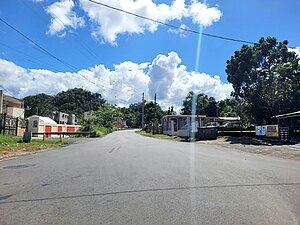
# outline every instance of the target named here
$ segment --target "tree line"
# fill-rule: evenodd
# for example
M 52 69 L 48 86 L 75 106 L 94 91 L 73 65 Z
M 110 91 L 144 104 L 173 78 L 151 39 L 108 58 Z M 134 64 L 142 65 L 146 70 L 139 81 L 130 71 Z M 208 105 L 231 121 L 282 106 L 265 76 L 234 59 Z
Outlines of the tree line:
M 288 41 L 279 42 L 273 37 L 269 37 L 265 39 L 261 38 L 254 46 L 243 45 L 240 50 L 235 51 L 233 55 L 226 63 L 227 80 L 233 85 L 233 91 L 230 98 L 218 101 L 214 98 L 203 93 L 199 93 L 189 92 L 183 101 L 182 108 L 180 113 L 187 115 L 194 113 L 199 115 L 216 116 L 239 116 L 243 124 L 249 123 L 260 124 L 264 124 L 269 122 L 271 117 L 278 114 L 287 113 L 300 110 L 300 70 L 299 57 L 287 47 Z M 83 112 L 94 111 L 94 120 L 85 120 L 83 123 L 86 129 L 92 127 L 105 127 L 110 131 L 113 127 L 113 121 L 115 117 L 119 117 L 125 120 L 129 127 L 140 127 L 142 122 L 142 117 L 141 112 L 144 104 L 144 118 L 145 124 L 150 124 L 156 120 L 160 121 L 164 115 L 172 114 L 173 106 L 170 106 L 168 110 L 164 111 L 159 105 L 151 101 L 148 101 L 131 104 L 127 107 L 120 107 L 108 104 L 106 100 L 102 98 L 101 94 L 88 91 L 81 88 L 76 88 L 61 92 L 53 96 L 44 94 L 39 94 L 32 96 L 25 97 L 24 100 L 26 111 L 25 116 L 27 117 L 34 114 L 45 115 L 53 111 L 60 111 L 68 113 L 75 113 L 80 120 L 83 116 Z

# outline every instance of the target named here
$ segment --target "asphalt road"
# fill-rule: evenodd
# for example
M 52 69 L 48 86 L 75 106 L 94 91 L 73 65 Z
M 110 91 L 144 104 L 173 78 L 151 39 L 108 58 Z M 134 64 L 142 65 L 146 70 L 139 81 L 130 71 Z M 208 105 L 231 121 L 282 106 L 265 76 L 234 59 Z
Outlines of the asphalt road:
M 37 224 L 134 224 L 138 225 L 149 224 L 279 224 L 300 224 L 300 165 L 299 161 L 281 159 L 227 149 L 219 146 L 178 142 L 156 139 L 140 136 L 131 131 L 120 131 L 98 139 L 91 139 L 59 149 L 34 154 L 0 162 L 0 224 L 28 224 L 32 225 Z

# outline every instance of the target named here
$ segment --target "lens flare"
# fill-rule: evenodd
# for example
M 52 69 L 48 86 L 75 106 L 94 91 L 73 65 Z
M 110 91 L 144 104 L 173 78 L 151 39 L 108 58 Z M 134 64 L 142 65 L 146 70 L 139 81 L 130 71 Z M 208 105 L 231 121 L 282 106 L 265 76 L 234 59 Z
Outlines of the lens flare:
M 196 127 L 196 119 L 197 91 L 193 83 L 192 85 L 192 89 L 193 93 L 192 96 L 191 115 L 192 115 L 190 123 L 191 124 L 190 129 L 191 146 L 190 151 L 190 186 L 194 187 L 196 186 L 195 167 L 195 135 L 197 130 Z M 203 27 L 204 26 L 200 25 L 199 30 L 198 42 L 197 47 L 196 57 L 195 68 L 195 73 L 199 72 L 200 61 L 200 57 L 202 40 L 202 35 Z M 191 196 L 191 224 L 197 224 L 196 213 L 196 190 L 192 188 L 190 198 Z M 202 4 L 206 4 L 206 0 L 204 0 Z

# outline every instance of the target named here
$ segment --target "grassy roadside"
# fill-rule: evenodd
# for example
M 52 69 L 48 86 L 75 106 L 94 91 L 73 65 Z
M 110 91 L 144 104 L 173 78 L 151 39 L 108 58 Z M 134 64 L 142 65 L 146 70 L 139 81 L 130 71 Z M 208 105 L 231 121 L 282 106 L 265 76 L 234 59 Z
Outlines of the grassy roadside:
M 0 134 L 0 159 L 13 156 L 25 154 L 31 152 L 35 152 L 41 150 L 52 148 L 56 148 L 66 144 L 68 143 L 64 141 L 62 142 L 51 140 L 44 141 L 40 140 L 32 140 L 32 142 L 28 143 L 26 143 L 22 142 L 22 138 L 13 136 L 5 135 Z
M 155 138 L 164 139 L 172 140 L 177 141 L 186 141 L 186 138 L 179 137 L 175 136 L 171 136 L 163 134 L 155 134 L 144 132 L 146 131 L 138 130 L 140 131 L 136 131 L 134 132 L 143 136 Z

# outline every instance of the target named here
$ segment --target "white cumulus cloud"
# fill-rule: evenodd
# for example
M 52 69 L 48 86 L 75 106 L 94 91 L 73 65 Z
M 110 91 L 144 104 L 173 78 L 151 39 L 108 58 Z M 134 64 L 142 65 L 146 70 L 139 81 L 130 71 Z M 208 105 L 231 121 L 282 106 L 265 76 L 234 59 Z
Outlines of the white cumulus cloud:
M 215 7 L 209 7 L 205 4 L 202 3 L 195 0 L 194 0 L 188 9 L 189 9 L 189 13 L 194 23 L 202 25 L 206 27 L 206 26 L 210 26 L 215 22 L 219 21 L 222 15 L 221 11 L 217 8 Z
M 300 47 L 295 47 L 297 48 L 289 48 L 287 49 L 291 52 L 293 52 L 298 56 L 296 57 L 300 58 Z
M 74 11 L 73 10 L 73 9 L 75 5 L 73 1 L 71 0 L 61 0 L 63 1 L 56 2 L 52 4 L 46 8 L 46 12 L 52 16 L 51 21 L 49 27 L 48 33 L 52 35 L 57 34 L 61 36 L 65 36 L 65 31 L 67 28 L 71 28 L 76 29 L 80 27 L 84 26 L 85 23 L 83 17 L 78 17 Z
M 175 20 L 181 21 L 184 18 L 191 18 L 193 23 L 205 26 L 209 26 L 216 22 L 221 18 L 222 14 L 218 8 L 209 6 L 196 0 L 193 0 L 191 4 L 187 5 L 184 0 L 174 0 L 171 5 L 163 4 L 157 4 L 151 0 L 143 1 L 145 0 L 117 0 L 113 1 L 107 0 L 103 0 L 100 2 L 135 14 L 136 14 L 146 17 L 165 23 Z M 140 18 L 99 5 L 98 5 L 87 0 L 80 0 L 81 6 L 95 26 L 93 33 L 92 31 L 93 36 L 98 36 L 103 38 L 107 42 L 115 45 L 118 35 L 127 33 L 128 34 L 138 34 L 147 31 L 153 32 L 157 30 L 159 24 L 151 21 Z
M 0 84 L 8 91 L 16 97 L 20 98 L 38 93 L 55 94 L 61 91 L 77 87 L 100 93 L 109 103 L 124 106 L 141 101 L 141 95 L 144 91 L 147 100 L 152 100 L 154 97 L 154 93 L 157 93 L 157 102 L 165 109 L 173 104 L 177 109 L 181 107 L 184 99 L 189 91 L 202 92 L 219 100 L 230 96 L 232 89 L 231 84 L 223 83 L 219 76 L 211 76 L 207 74 L 188 71 L 185 66 L 181 64 L 181 60 L 177 53 L 171 52 L 167 55 L 158 54 L 151 63 L 136 63 L 128 61 L 118 64 L 111 70 L 102 65 L 97 65 L 93 68 L 83 69 L 75 73 L 67 72 L 54 72 L 49 70 L 35 69 L 25 69 L 11 62 L 4 59 L 0 59 Z

